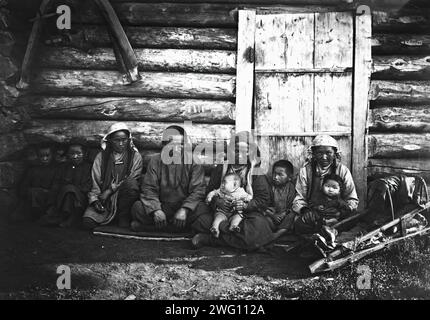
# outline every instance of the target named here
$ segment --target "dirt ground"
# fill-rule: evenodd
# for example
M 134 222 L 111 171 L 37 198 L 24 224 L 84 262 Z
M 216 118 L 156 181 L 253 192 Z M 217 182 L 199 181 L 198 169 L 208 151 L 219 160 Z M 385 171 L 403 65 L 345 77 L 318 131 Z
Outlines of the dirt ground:
M 375 257 L 357 263 L 369 265 L 372 272 L 372 290 L 358 290 L 357 285 L 357 265 L 347 267 L 342 270 L 316 277 L 308 273 L 307 266 L 311 261 L 286 253 L 281 248 L 273 248 L 265 252 L 245 253 L 227 248 L 204 248 L 193 251 L 188 241 L 151 241 L 119 239 L 92 235 L 86 231 L 73 229 L 43 228 L 30 223 L 12 225 L 0 218 L 0 299 L 124 299 L 132 295 L 137 299 L 376 299 L 409 299 L 430 299 L 430 261 L 427 240 L 418 245 L 413 241 L 409 244 L 413 249 L 396 247 Z M 57 277 L 56 270 L 59 265 L 68 265 L 71 270 L 71 290 L 58 290 L 56 286 Z M 412 256 L 415 251 L 422 256 Z

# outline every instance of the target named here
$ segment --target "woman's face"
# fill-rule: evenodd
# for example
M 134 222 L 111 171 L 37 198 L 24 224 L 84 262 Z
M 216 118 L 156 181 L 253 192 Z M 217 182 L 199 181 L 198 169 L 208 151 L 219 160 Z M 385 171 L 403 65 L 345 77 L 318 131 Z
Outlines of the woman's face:
M 317 162 L 321 167 L 327 167 L 332 164 L 335 158 L 336 153 L 333 147 L 323 146 L 318 146 L 320 147 L 316 147 L 313 151 L 313 155 Z
M 249 153 L 249 145 L 245 142 L 237 142 L 235 145 L 235 164 L 246 164 L 248 163 Z
M 119 131 L 110 135 L 109 141 L 111 142 L 112 147 L 115 152 L 119 153 L 123 153 L 125 150 L 129 141 L 128 133 L 124 131 Z

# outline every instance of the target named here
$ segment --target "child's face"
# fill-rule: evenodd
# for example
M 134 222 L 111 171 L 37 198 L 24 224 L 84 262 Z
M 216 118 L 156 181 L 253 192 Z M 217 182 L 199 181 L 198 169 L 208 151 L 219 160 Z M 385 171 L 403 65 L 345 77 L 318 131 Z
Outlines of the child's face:
M 44 148 L 38 150 L 38 158 L 41 164 L 44 165 L 48 165 L 51 163 L 52 157 L 52 152 L 50 148 Z
M 232 176 L 228 176 L 224 178 L 223 183 L 223 188 L 225 192 L 229 192 L 230 193 L 235 191 L 239 186 L 238 187 L 238 182 L 236 178 Z
M 69 147 L 67 155 L 68 159 L 70 160 L 72 164 L 77 165 L 81 164 L 83 160 L 84 156 L 84 152 L 82 146 L 77 145 L 73 145 Z
M 323 185 L 323 193 L 328 196 L 331 197 L 338 196 L 340 193 L 340 186 L 338 182 L 333 180 L 327 180 Z
M 289 180 L 289 177 L 287 173 L 285 168 L 281 167 L 275 167 L 272 174 L 272 180 L 274 185 L 277 186 L 285 185 Z

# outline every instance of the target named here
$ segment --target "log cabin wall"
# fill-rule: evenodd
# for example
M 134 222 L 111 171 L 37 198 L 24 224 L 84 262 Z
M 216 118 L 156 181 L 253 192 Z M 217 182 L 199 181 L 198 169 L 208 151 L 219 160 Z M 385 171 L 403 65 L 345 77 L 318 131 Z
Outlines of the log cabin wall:
M 302 11 L 303 7 L 311 11 L 344 9 L 351 6 L 340 0 L 226 0 L 186 1 L 176 0 L 160 3 L 141 0 L 111 0 L 138 58 L 143 80 L 134 85 L 124 86 L 118 72 L 110 40 L 104 20 L 90 1 L 62 0 L 57 4 L 69 4 L 72 9 L 72 31 L 66 36 L 60 33 L 60 38 L 68 40 L 54 45 L 45 42 L 56 37 L 51 33 L 45 37 L 37 59 L 31 88 L 19 102 L 19 106 L 25 106 L 33 120 L 23 132 L 25 139 L 22 143 L 14 143 L 15 152 L 30 144 L 45 140 L 64 143 L 74 136 L 83 136 L 91 147 L 96 147 L 101 135 L 111 122 L 126 121 L 132 129 L 138 146 L 145 159 L 159 149 L 161 132 L 169 123 L 194 122 L 190 133 L 194 142 L 209 140 L 215 137 L 227 139 L 234 128 L 235 112 L 235 83 L 237 36 L 237 9 L 262 6 L 287 7 L 292 10 Z M 411 1 L 402 7 L 394 0 L 367 0 L 359 3 L 369 3 L 373 11 L 373 33 L 372 46 L 374 65 L 369 115 L 369 175 L 403 172 L 421 174 L 430 182 L 430 127 L 429 122 L 430 72 L 430 2 L 421 0 Z M 14 2 L 11 9 L 16 11 L 23 22 L 34 16 L 37 9 L 36 1 L 31 2 L 22 0 Z M 16 27 L 16 33 L 27 34 L 32 26 L 24 23 Z M 19 157 L 8 154 L 0 160 L 17 161 Z M 408 1 L 397 1 L 404 5 Z

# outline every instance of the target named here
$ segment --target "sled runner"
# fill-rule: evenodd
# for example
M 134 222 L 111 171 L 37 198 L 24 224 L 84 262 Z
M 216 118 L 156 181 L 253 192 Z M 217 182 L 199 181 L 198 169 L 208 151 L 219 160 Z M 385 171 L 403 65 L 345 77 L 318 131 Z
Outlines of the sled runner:
M 353 262 L 357 261 L 392 244 L 405 239 L 429 233 L 430 229 L 427 225 L 427 221 L 420 213 L 430 208 L 430 201 L 423 208 L 415 209 L 399 218 L 389 222 L 382 226 L 364 235 L 353 240 L 342 243 L 334 250 L 328 253 L 324 251 L 320 250 L 325 256 L 325 257 L 309 265 L 309 269 L 312 274 L 331 271 Z
M 313 243 L 323 257 L 308 266 L 311 274 L 331 271 L 359 260 L 392 244 L 413 237 L 426 234 L 430 232 L 427 219 L 424 214 L 430 207 L 429 195 L 425 181 L 420 177 L 408 177 L 403 176 L 392 176 L 376 180 L 369 188 L 369 203 L 367 211 L 356 215 L 334 226 L 338 232 L 350 222 L 366 216 L 381 217 L 380 211 L 384 211 L 384 205 L 388 206 L 392 220 L 381 225 L 367 233 L 361 234 L 350 240 L 342 241 L 342 232 L 336 237 L 338 241 L 333 249 L 327 245 L 325 238 L 319 235 L 312 237 Z

